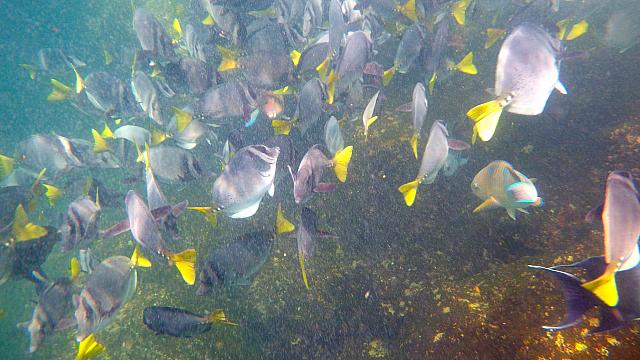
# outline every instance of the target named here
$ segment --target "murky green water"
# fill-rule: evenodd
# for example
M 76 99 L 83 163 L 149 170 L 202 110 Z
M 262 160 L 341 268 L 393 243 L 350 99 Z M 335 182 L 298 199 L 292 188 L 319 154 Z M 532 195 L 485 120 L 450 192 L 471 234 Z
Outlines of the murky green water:
M 559 332 L 545 332 L 540 326 L 560 322 L 565 311 L 559 287 L 548 277 L 527 269 L 526 264 L 550 265 L 568 263 L 601 254 L 602 230 L 583 223 L 584 214 L 601 200 L 607 171 L 625 168 L 640 176 L 636 139 L 640 114 L 639 82 L 640 46 L 621 53 L 603 46 L 600 40 L 611 9 L 605 7 L 589 16 L 590 32 L 570 44 L 571 50 L 590 50 L 588 57 L 562 63 L 560 77 L 570 93 L 566 96 L 552 94 L 544 114 L 533 117 L 504 114 L 493 141 L 474 145 L 468 152 L 469 162 L 451 178 L 439 177 L 433 185 L 421 185 L 415 205 L 406 207 L 397 187 L 415 177 L 419 165 L 409 148 L 411 114 L 393 112 L 396 107 L 410 100 L 415 81 L 426 81 L 421 67 L 397 77 L 384 91 L 384 108 L 364 141 L 360 115 L 368 97 L 341 122 L 345 143 L 355 147 L 347 181 L 332 193 L 316 195 L 307 205 L 319 215 L 318 227 L 336 236 L 320 239 L 314 256 L 305 263 L 311 289 L 306 290 L 300 275 L 296 240 L 288 235 L 277 236 L 269 259 L 249 285 L 215 290 L 211 296 L 195 296 L 195 289 L 182 281 L 175 268 L 156 260 L 151 268 L 138 270 L 139 283 L 134 297 L 119 311 L 113 323 L 95 335 L 107 349 L 102 358 L 118 359 L 391 358 L 626 358 L 640 358 L 637 324 L 609 334 L 585 337 L 585 329 L 596 325 L 597 312 L 589 312 L 586 321 L 572 329 Z M 35 62 L 40 48 L 61 48 L 88 63 L 81 73 L 102 69 L 128 80 L 131 61 L 129 49 L 139 46 L 131 25 L 132 7 L 129 1 L 6 2 L 0 2 L 2 50 L 0 100 L 4 114 L 0 131 L 0 153 L 11 155 L 17 142 L 34 133 L 53 133 L 91 140 L 90 128 L 101 128 L 105 118 L 84 115 L 66 102 L 47 102 L 50 75 L 38 75 L 33 81 L 19 64 Z M 467 41 L 463 51 L 447 50 L 458 59 L 473 48 L 479 75 L 452 74 L 437 84 L 435 94 L 429 97 L 428 129 L 433 119 L 444 119 L 457 137 L 470 141 L 471 126 L 464 114 L 471 107 L 489 99 L 484 89 L 492 86 L 498 46 L 482 50 L 487 20 L 478 13 L 467 26 L 456 31 Z M 286 172 L 276 187 L 275 198 L 266 198 L 255 216 L 244 220 L 221 216 L 215 228 L 190 211 L 178 219 L 181 240 L 168 240 L 170 249 L 196 248 L 198 255 L 197 268 L 206 253 L 248 231 L 272 231 L 277 204 L 281 202 L 289 219 L 298 224 L 299 208 L 293 201 L 290 178 Z M 77 349 L 73 327 L 48 336 L 35 354 L 29 355 L 29 336 L 15 324 L 30 320 L 37 297 L 33 283 L 20 279 L 0 285 L 0 308 L 7 313 L 0 321 L 0 359 L 61 359 L 74 357 Z M 473 214 L 473 210 L 480 202 L 468 187 L 476 172 L 495 159 L 505 159 L 527 175 L 538 179 L 536 185 L 545 204 L 512 222 L 502 209 Z M 173 306 L 204 314 L 221 307 L 239 327 L 217 326 L 206 334 L 186 339 L 155 335 L 142 323 L 142 310 L 153 305 Z M 135 1 L 135 7 L 148 7 L 166 28 L 175 17 L 195 24 L 206 15 L 197 9 L 197 1 Z M 171 204 L 187 199 L 193 205 L 208 205 L 213 177 L 184 184 L 161 184 Z M 94 240 L 90 245 L 97 259 L 130 254 L 133 247 L 129 232 L 107 240 Z M 124 195 L 130 188 L 145 193 L 144 181 L 125 186 L 126 170 L 91 170 L 91 174 Z M 64 198 L 52 209 L 42 198 L 32 221 L 58 227 L 70 198 Z M 73 252 L 61 253 L 56 247 L 43 267 L 51 278 L 66 276 Z M 100 222 L 102 229 L 127 216 L 123 205 L 104 209 Z M 381 46 L 374 59 L 388 67 L 392 62 L 399 37 Z M 218 170 L 207 147 L 194 150 L 206 168 Z M 577 2 L 560 0 L 562 14 L 584 14 L 570 10 Z M 115 58 L 109 67 L 102 62 L 105 48 Z M 73 71 L 58 80 L 73 84 Z M 268 124 L 260 124 L 255 130 L 270 132 Z M 306 150 L 300 147 L 295 167 Z M 73 174 L 79 178 L 89 173 L 84 170 Z

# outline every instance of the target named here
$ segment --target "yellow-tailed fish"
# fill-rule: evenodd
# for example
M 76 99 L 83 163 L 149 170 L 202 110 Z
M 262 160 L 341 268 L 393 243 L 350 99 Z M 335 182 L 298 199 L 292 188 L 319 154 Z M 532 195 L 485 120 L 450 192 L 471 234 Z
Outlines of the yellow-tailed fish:
M 294 125 L 294 121 L 287 121 L 278 119 L 274 119 L 273 121 L 272 119 L 272 125 L 274 132 L 275 135 L 289 135 L 290 132 Z
M 295 226 L 285 217 L 281 204 L 279 203 L 277 207 L 276 218 L 276 233 L 278 235 L 291 232 L 295 230 Z
M 459 25 L 465 25 L 465 23 L 466 11 L 470 4 L 471 0 L 458 0 L 452 4 L 451 12 L 456 21 Z
M 487 36 L 487 40 L 485 41 L 484 48 L 487 49 L 491 47 L 501 38 L 506 34 L 506 29 L 492 28 L 488 28 L 486 31 Z
M 468 74 L 473 75 L 477 74 L 477 69 L 473 62 L 473 52 L 469 52 L 458 64 L 449 63 L 448 65 L 449 69 L 454 70 L 460 71 L 460 72 Z
M 95 334 L 91 334 L 80 342 L 78 346 L 78 351 L 75 360 L 86 360 L 95 357 L 100 354 L 106 351 L 106 347 L 95 340 Z
M 34 224 L 30 222 L 22 204 L 19 204 L 16 209 L 14 219 L 12 226 L 12 232 L 14 237 L 16 241 L 25 241 L 40 238 L 47 235 L 47 229 L 43 227 Z
M 52 185 L 48 184 L 41 184 L 46 188 L 45 195 L 51 207 L 55 206 L 56 202 L 62 197 L 63 193 L 63 191 L 56 187 Z
M 401 13 L 405 16 L 412 21 L 417 21 L 416 6 L 416 0 L 407 0 L 407 2 L 403 5 L 399 5 L 399 4 L 395 6 L 396 11 L 400 12 Z

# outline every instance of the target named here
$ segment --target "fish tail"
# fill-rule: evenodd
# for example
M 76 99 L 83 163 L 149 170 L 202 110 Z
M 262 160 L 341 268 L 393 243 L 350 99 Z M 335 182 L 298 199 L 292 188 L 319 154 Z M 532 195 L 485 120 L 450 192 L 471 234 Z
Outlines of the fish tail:
M 337 81 L 337 77 L 334 70 L 331 70 L 328 76 L 327 77 L 326 86 L 327 84 L 327 103 L 332 105 L 334 101 L 335 87 Z
M 463 26 L 465 25 L 465 21 L 466 11 L 469 5 L 470 1 L 471 0 L 460 0 L 455 3 L 452 6 L 451 12 L 456 21 L 459 25 Z
M 102 136 L 102 137 L 106 138 L 115 139 L 115 136 L 109 126 L 105 122 L 104 128 L 101 134 Z
M 619 300 L 615 278 L 615 272 L 612 270 L 606 270 L 602 275 L 595 279 L 581 285 L 581 287 L 593 294 L 608 306 L 613 307 L 617 305 Z
M 140 253 L 140 246 L 136 245 L 132 254 L 131 259 L 130 257 L 131 266 L 136 267 L 151 267 L 152 265 L 150 260 Z
M 348 146 L 336 152 L 333 161 L 334 169 L 336 176 L 340 182 L 346 182 L 348 171 L 348 166 L 351 159 L 352 154 L 353 150 L 353 146 Z
M 289 54 L 293 64 L 294 64 L 294 67 L 297 67 L 298 64 L 301 56 L 301 53 L 298 51 L 294 49 Z
M 237 56 L 237 52 L 233 50 L 217 45 L 217 47 L 222 56 L 222 59 L 219 65 L 217 71 L 222 72 L 237 69 L 238 67 Z
M 573 25 L 571 29 L 567 35 L 566 38 L 567 41 L 575 40 L 583 35 L 587 32 L 589 28 L 589 23 L 585 20 L 583 20 Z
M 395 65 L 390 68 L 384 71 L 383 76 L 383 85 L 386 86 L 390 83 L 395 74 L 397 70 L 397 65 L 396 67 Z
M 93 129 L 92 128 L 92 133 L 94 141 L 94 144 L 93 149 L 94 153 L 99 153 L 106 152 L 110 150 L 110 146 L 106 140 L 97 130 Z
M 294 229 L 295 231 L 295 225 L 292 224 L 285 216 L 282 207 L 283 206 L 279 203 L 277 207 L 276 218 L 276 234 L 280 235 L 280 234 L 292 232 Z
M 4 178 L 8 176 L 13 172 L 15 164 L 15 159 L 0 154 L 0 178 Z
M 177 35 L 177 39 L 179 40 L 182 36 L 183 31 L 182 30 L 181 24 L 178 18 L 174 18 L 173 22 L 172 23 L 172 27 L 175 32 Z
M 41 226 L 36 225 L 30 222 L 22 204 L 19 204 L 16 209 L 14 219 L 12 226 L 12 230 L 16 240 L 19 241 L 25 241 L 40 238 L 44 236 L 48 233 L 47 229 Z
M 80 264 L 77 258 L 74 255 L 70 261 L 70 280 L 74 282 L 78 280 L 78 278 L 80 271 Z
M 50 81 L 52 86 L 52 92 L 48 95 L 47 100 L 50 101 L 61 101 L 66 99 L 68 94 L 71 90 L 70 87 L 61 82 L 57 80 L 52 78 Z
M 223 310 L 221 309 L 215 309 L 212 313 L 205 317 L 205 321 L 208 323 L 214 323 L 238 326 L 238 324 L 230 321 L 227 318 Z
M 467 116 L 475 121 L 474 130 L 474 138 L 471 142 L 475 143 L 475 139 L 478 135 L 482 141 L 487 141 L 491 139 L 495 131 L 499 119 L 503 109 L 503 104 L 497 99 L 475 106 L 467 112 Z
M 171 108 L 174 112 L 176 116 L 176 129 L 178 133 L 181 133 L 191 124 L 193 116 L 192 114 L 176 107 Z
M 71 66 L 74 72 L 76 77 L 76 81 L 75 88 L 76 94 L 80 94 L 83 91 L 84 87 L 84 81 L 80 74 L 78 72 L 75 66 L 72 64 Z
M 53 207 L 63 194 L 62 190 L 61 190 L 55 186 L 48 184 L 42 184 L 45 188 L 46 189 L 45 194 L 48 200 L 49 204 Z
M 460 72 L 468 74 L 473 75 L 477 74 L 477 69 L 475 65 L 473 63 L 473 52 L 469 52 L 459 63 L 455 65 L 455 68 Z
M 205 220 L 214 226 L 214 227 L 217 226 L 217 216 L 215 211 L 210 207 L 187 207 L 187 209 L 192 211 L 196 211 L 204 215 Z
M 503 36 L 506 32 L 506 30 L 504 29 L 492 28 L 488 28 L 486 31 L 487 35 L 487 39 L 484 45 L 484 48 L 487 49 L 491 47 L 496 43 L 499 38 Z
M 305 266 L 304 254 L 302 250 L 298 250 L 299 260 L 299 264 L 301 271 L 302 278 L 305 286 L 308 291 L 310 289 L 308 282 Z
M 212 26 L 216 23 L 211 15 L 209 15 L 201 21 L 202 24 L 206 26 Z
M 277 135 L 289 135 L 289 134 L 293 127 L 293 122 L 283 120 L 275 119 L 273 120 L 272 121 L 272 126 L 274 130 L 274 134 Z
M 413 154 L 416 159 L 418 158 L 417 148 L 418 144 L 418 141 L 420 137 L 419 133 L 414 133 L 410 141 L 411 146 Z
M 402 185 L 398 188 L 399 192 L 403 195 L 406 205 L 410 207 L 414 203 L 416 196 L 418 187 L 420 183 L 420 181 L 419 180 L 415 180 L 408 183 Z
M 315 68 L 318 73 L 319 78 L 324 82 L 327 78 L 327 74 L 331 59 L 331 55 L 329 54 L 323 61 L 322 63 L 321 63 Z
M 76 356 L 75 360 L 86 360 L 96 356 L 106 351 L 106 348 L 100 343 L 95 340 L 94 334 L 91 334 L 79 343 L 78 348 L 78 352 Z
M 414 0 L 407 0 L 407 2 L 403 5 L 396 5 L 396 10 L 401 13 L 414 22 L 417 21 L 416 6 L 416 1 Z
M 430 95 L 432 95 L 435 85 L 437 78 L 437 71 L 434 71 L 431 78 L 430 79 L 428 84 L 429 94 Z
M 555 269 L 529 265 L 530 268 L 543 270 L 552 274 L 556 280 L 560 282 L 564 294 L 567 311 L 564 319 L 561 324 L 553 326 L 542 326 L 546 330 L 562 330 L 573 326 L 580 322 L 585 313 L 597 305 L 597 301 L 591 293 L 584 289 L 584 285 L 573 275 Z
M 165 132 L 154 127 L 151 130 L 151 141 L 152 145 L 157 145 L 165 141 L 166 139 L 171 137 L 171 135 Z
M 195 269 L 196 253 L 195 249 L 188 249 L 182 252 L 174 254 L 169 254 L 169 258 L 175 265 L 186 283 L 190 285 L 195 285 L 195 275 L 196 277 Z

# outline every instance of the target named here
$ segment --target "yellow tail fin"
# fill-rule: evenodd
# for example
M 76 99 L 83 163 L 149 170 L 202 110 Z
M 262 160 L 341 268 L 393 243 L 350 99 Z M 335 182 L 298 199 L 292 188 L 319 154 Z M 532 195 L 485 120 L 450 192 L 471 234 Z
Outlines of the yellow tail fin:
M 170 260 L 174 263 L 186 283 L 190 285 L 195 285 L 195 275 L 196 277 L 195 269 L 196 253 L 195 249 L 188 249 L 184 251 L 176 254 L 170 254 L 169 256 Z
M 286 218 L 282 209 L 282 205 L 279 203 L 277 207 L 276 218 L 276 234 L 281 235 L 279 234 L 287 233 L 291 232 L 295 230 L 295 226 L 287 219 Z
M 166 140 L 167 139 L 171 137 L 171 135 L 154 127 L 154 128 L 151 129 L 151 141 L 152 145 L 156 145 L 160 144 Z
M 608 306 L 613 307 L 617 305 L 619 301 L 619 297 L 617 292 L 617 288 L 615 280 L 615 271 L 606 271 L 601 276 L 589 282 L 582 284 L 581 286 L 596 296 L 601 300 Z
M 319 77 L 322 81 L 326 81 L 327 73 L 329 68 L 331 57 L 329 54 L 323 61 L 323 62 L 316 66 L 316 70 L 318 73 Z
M 230 325 L 234 326 L 238 326 L 238 324 L 233 322 L 229 321 L 226 316 L 222 309 L 216 309 L 210 314 L 205 318 L 208 323 L 216 323 Z
M 172 26 L 173 30 L 175 31 L 178 36 L 178 38 L 179 40 L 182 36 L 182 28 L 179 19 L 175 18 L 173 19 Z
M 102 137 L 104 138 L 108 138 L 115 139 L 115 137 L 112 131 L 109 127 L 108 124 L 105 123 L 104 128 L 101 134 Z
M 2 155 L 0 155 L 0 174 L 1 178 L 7 177 L 8 176 L 13 172 L 15 164 L 15 160 L 12 158 Z
M 412 21 L 417 21 L 417 18 L 415 0 L 407 0 L 407 2 L 403 5 L 396 5 L 396 10 L 404 15 Z
M 70 262 L 70 280 L 73 281 L 77 281 L 80 271 L 80 264 L 77 258 L 73 256 Z
M 291 88 L 287 85 L 284 86 L 284 87 L 272 91 L 272 94 L 277 95 L 286 95 L 293 94 L 294 92 L 292 88 Z
M 305 286 L 308 291 L 309 287 L 305 266 L 304 254 L 302 250 L 298 250 L 299 260 L 299 264 L 301 271 L 302 278 Z
M 293 122 L 276 119 L 275 119 L 273 120 L 272 121 L 272 126 L 274 130 L 274 134 L 277 135 L 289 135 L 289 134 L 293 127 Z
M 402 194 L 404 198 L 406 205 L 410 207 L 414 202 L 416 197 L 417 191 L 417 189 L 420 183 L 418 180 L 414 180 L 414 181 L 401 185 L 398 189 Z
M 467 116 L 475 121 L 474 130 L 474 142 L 476 136 L 479 136 L 482 141 L 487 141 L 491 139 L 494 133 L 503 108 L 499 100 L 493 100 L 488 102 L 478 105 L 467 112 Z
M 583 20 L 573 25 L 571 29 L 566 38 L 567 42 L 578 38 L 585 34 L 588 31 L 589 27 L 589 23 L 585 20 Z
M 333 71 L 332 69 L 327 78 L 327 83 L 326 81 L 327 88 L 327 92 L 328 96 L 327 101 L 328 104 L 333 104 L 334 100 L 335 88 L 337 77 L 334 70 Z
M 414 133 L 410 141 L 413 154 L 416 159 L 418 159 L 418 155 L 417 151 L 418 141 L 420 136 L 418 133 Z
M 62 190 L 52 185 L 46 184 L 42 184 L 45 188 L 45 196 L 47 197 L 49 204 L 53 207 L 63 194 Z
M 212 26 L 216 23 L 215 22 L 211 15 L 208 15 L 206 18 L 201 21 L 202 24 L 206 26 Z
M 389 84 L 394 76 L 397 69 L 397 68 L 395 65 L 390 68 L 384 71 L 383 76 L 383 85 L 386 86 Z
M 28 72 L 30 80 L 35 80 L 36 76 L 36 72 L 34 67 L 32 65 L 22 63 L 24 64 L 19 64 L 19 66 L 26 70 Z
M 353 150 L 353 146 L 348 146 L 343 149 L 337 151 L 333 159 L 334 171 L 339 181 L 344 183 L 346 181 L 348 173 L 348 166 L 350 162 L 352 155 Z
M 151 261 L 140 253 L 140 246 L 136 245 L 130 259 L 131 263 L 132 266 L 137 267 L 143 267 L 147 268 L 152 266 L 152 265 Z
M 464 24 L 465 26 L 465 17 L 466 11 L 470 3 L 470 0 L 459 0 L 452 5 L 452 15 L 455 19 L 458 24 L 463 26 Z
M 473 63 L 473 52 L 469 52 L 459 63 L 455 65 L 455 68 L 459 71 L 464 73 L 473 75 L 477 74 L 477 69 L 475 65 Z
M 238 55 L 238 52 L 231 49 L 226 48 L 219 45 L 216 46 L 218 50 L 222 56 L 221 64 L 218 67 L 218 71 L 221 72 L 232 70 L 237 68 L 238 64 L 236 59 Z
M 187 210 L 196 211 L 204 215 L 205 220 L 215 227 L 216 225 L 217 227 L 217 216 L 215 211 L 210 207 L 187 207 Z
M 301 53 L 295 49 L 290 52 L 290 57 L 295 67 L 296 65 L 296 68 L 298 64 L 300 59 Z
M 182 132 L 191 124 L 193 116 L 192 114 L 176 107 L 171 107 L 174 112 L 176 116 L 176 129 L 178 133 Z
M 96 356 L 106 351 L 106 348 L 101 344 L 96 341 L 94 334 L 91 334 L 83 340 L 78 346 L 78 352 L 76 356 L 75 360 L 86 360 Z
M 110 150 L 110 146 L 106 140 L 97 130 L 93 129 L 92 128 L 92 133 L 94 141 L 93 151 L 96 153 L 100 153 L 105 152 Z
M 487 32 L 487 39 L 484 45 L 484 48 L 487 49 L 494 45 L 497 41 L 499 39 L 506 34 L 506 29 L 488 28 L 486 32 Z
M 437 71 L 434 71 L 431 78 L 430 78 L 428 86 L 430 96 L 431 95 L 432 95 L 435 85 L 437 78 Z
M 14 220 L 12 226 L 13 235 L 15 236 L 16 241 L 25 241 L 40 238 L 48 234 L 48 232 L 46 228 L 30 223 L 27 215 L 22 204 L 19 204 L 16 209 Z
M 80 75 L 75 67 L 75 66 L 72 65 L 72 68 L 74 72 L 76 77 L 76 81 L 75 90 L 77 94 L 79 94 L 83 91 L 84 87 L 84 81 L 82 77 Z

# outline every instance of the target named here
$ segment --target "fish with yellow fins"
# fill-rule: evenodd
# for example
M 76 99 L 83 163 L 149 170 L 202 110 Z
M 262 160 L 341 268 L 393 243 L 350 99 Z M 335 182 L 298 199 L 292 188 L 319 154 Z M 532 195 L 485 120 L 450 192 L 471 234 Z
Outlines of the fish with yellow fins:
M 489 141 L 493 136 L 501 114 L 505 108 L 508 112 L 524 115 L 538 115 L 543 111 L 551 92 L 555 89 L 564 94 L 568 93 L 559 79 L 559 65 L 564 50 L 561 41 L 551 36 L 541 28 L 535 25 L 525 23 L 515 28 L 508 36 L 503 43 L 498 56 L 494 89 L 495 99 L 474 107 L 466 113 L 475 122 L 472 143 L 478 137 L 483 141 Z
M 450 149 L 459 150 L 469 149 L 469 145 L 459 140 L 449 139 L 449 134 L 443 120 L 436 120 L 432 125 L 427 143 L 424 150 L 420 167 L 416 179 L 400 186 L 398 190 L 403 196 L 407 206 L 412 206 L 415 200 L 419 185 L 423 183 L 430 184 L 434 182 L 439 172 L 445 165 Z
M 527 213 L 526 208 L 533 206 L 542 206 L 543 202 L 539 196 L 533 181 L 520 172 L 514 169 L 512 165 L 505 161 L 499 160 L 491 162 L 477 173 L 472 182 L 471 186 L 473 193 L 484 202 L 474 209 L 473 213 L 485 210 L 500 207 L 505 208 L 510 218 L 516 221 L 516 211 Z
M 590 212 L 586 219 L 601 217 L 604 227 L 603 256 L 592 257 L 574 264 L 554 266 L 549 268 L 538 266 L 528 266 L 551 273 L 560 284 L 564 294 L 567 310 L 565 318 L 559 325 L 543 327 L 547 330 L 560 330 L 572 327 L 581 322 L 585 313 L 597 306 L 600 313 L 600 322 L 597 328 L 589 330 L 591 334 L 618 329 L 640 317 L 640 306 L 638 295 L 640 291 L 640 255 L 638 247 L 638 238 L 640 234 L 640 207 L 639 194 L 630 173 L 623 171 L 614 171 L 607 176 L 604 204 Z M 587 271 L 582 279 L 563 270 L 577 268 Z

